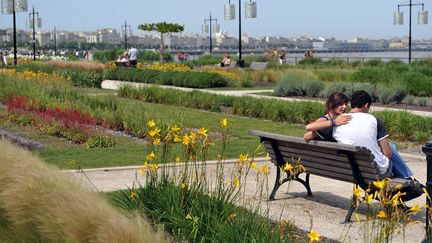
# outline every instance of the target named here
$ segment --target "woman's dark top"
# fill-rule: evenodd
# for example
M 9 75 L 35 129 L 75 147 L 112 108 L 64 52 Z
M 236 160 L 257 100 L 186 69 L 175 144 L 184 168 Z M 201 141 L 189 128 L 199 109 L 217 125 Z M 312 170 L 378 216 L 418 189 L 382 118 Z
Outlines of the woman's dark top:
M 316 131 L 316 135 L 317 135 L 315 139 L 317 140 L 324 141 L 336 142 L 332 135 L 333 131 L 333 127 L 332 126 L 330 127 L 324 128 Z M 322 116 L 319 118 L 323 118 L 327 120 L 329 120 L 330 119 L 326 116 Z

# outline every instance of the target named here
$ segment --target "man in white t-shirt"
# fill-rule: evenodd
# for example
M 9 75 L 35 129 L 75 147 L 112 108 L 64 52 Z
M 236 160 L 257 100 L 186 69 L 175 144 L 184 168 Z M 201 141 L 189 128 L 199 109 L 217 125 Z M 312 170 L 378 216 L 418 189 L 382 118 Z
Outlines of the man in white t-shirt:
M 136 67 L 138 55 L 138 50 L 134 47 L 132 46 L 128 51 L 128 52 L 130 67 Z
M 386 177 L 410 178 L 413 174 L 398 154 L 396 148 L 390 145 L 387 132 L 382 121 L 370 114 L 368 114 L 372 100 L 368 93 L 364 91 L 357 91 L 353 93 L 351 100 L 351 110 L 349 114 L 352 116 L 352 120 L 347 124 L 334 127 L 333 132 L 333 138 L 339 143 L 354 145 L 368 148 L 373 154 L 382 174 Z

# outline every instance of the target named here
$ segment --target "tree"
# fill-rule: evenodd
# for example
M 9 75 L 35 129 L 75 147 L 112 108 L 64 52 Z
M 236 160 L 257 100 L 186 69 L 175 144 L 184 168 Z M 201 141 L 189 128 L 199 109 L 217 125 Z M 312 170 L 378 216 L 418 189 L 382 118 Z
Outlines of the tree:
M 145 31 L 155 31 L 160 33 L 161 40 L 160 47 L 160 62 L 163 63 L 164 61 L 164 51 L 165 47 L 163 38 L 165 33 L 176 33 L 184 31 L 184 27 L 185 26 L 174 23 L 161 22 L 159 23 L 152 23 L 142 24 L 138 26 L 138 29 Z

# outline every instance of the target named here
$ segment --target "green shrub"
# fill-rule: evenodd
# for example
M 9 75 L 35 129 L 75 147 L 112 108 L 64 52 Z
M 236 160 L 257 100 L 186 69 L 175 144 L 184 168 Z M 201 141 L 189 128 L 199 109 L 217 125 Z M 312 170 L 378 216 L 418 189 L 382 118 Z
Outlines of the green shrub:
M 351 96 L 353 88 L 353 84 L 352 83 L 342 82 L 335 82 L 333 83 L 332 83 L 326 87 L 321 91 L 319 96 L 322 97 L 326 98 L 330 96 L 332 92 L 339 92 L 343 93 L 349 97 Z
M 415 97 L 411 95 L 407 95 L 404 100 L 405 103 L 409 105 L 413 105 L 415 100 Z
M 390 86 L 382 84 L 378 85 L 378 95 L 379 101 L 380 101 L 384 104 L 397 103 L 401 103 L 402 101 L 406 96 L 407 95 L 405 86 L 398 84 L 394 84 Z
M 297 64 L 302 65 L 312 65 L 321 64 L 322 62 L 323 61 L 319 58 L 311 57 L 309 58 L 305 58 L 298 62 L 300 63 Z
M 278 82 L 276 86 L 274 91 L 277 96 L 303 96 L 316 97 L 324 87 L 323 82 L 318 80 L 302 80 L 302 78 L 297 76 L 286 76 Z
M 376 84 L 377 83 L 389 83 L 398 80 L 395 78 L 399 75 L 396 72 L 390 69 L 381 67 L 364 67 L 354 72 L 350 79 L 350 81 L 355 82 L 364 82 Z
M 86 148 L 90 148 L 103 147 L 101 148 L 113 147 L 115 144 L 115 140 L 110 137 L 111 136 L 101 135 L 96 135 L 98 136 L 93 136 L 88 139 L 87 140 L 85 144 Z
M 417 104 L 420 106 L 426 106 L 427 104 L 427 99 L 424 97 L 421 97 L 417 98 Z
M 384 61 L 383 63 L 380 59 L 372 59 L 374 60 L 369 60 L 363 63 L 365 64 L 362 64 L 366 67 L 376 67 L 384 65 Z

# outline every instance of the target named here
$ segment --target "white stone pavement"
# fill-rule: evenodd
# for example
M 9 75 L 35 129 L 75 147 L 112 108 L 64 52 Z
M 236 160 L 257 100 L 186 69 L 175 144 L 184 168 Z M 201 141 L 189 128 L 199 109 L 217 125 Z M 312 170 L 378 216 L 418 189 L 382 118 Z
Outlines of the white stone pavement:
M 122 86 L 128 85 L 134 87 L 140 87 L 157 86 L 162 88 L 173 89 L 188 91 L 197 90 L 210 93 L 231 96 L 248 96 L 257 98 L 274 99 L 284 100 L 291 101 L 311 101 L 315 102 L 324 103 L 323 101 L 301 99 L 280 97 L 260 95 L 254 93 L 271 92 L 273 91 L 271 89 L 255 90 L 216 90 L 198 89 L 179 87 L 164 85 L 157 85 L 151 84 L 130 82 L 114 80 L 104 80 L 101 85 L 102 89 L 118 90 Z M 372 106 L 372 110 L 375 111 L 389 110 L 394 111 L 406 111 L 416 115 L 432 117 L 432 111 L 427 111 L 407 110 L 391 108 Z
M 276 201 L 267 201 L 262 202 L 261 207 L 269 207 L 271 217 L 276 220 L 284 219 L 293 221 L 296 226 L 304 230 L 309 230 L 311 225 L 309 214 L 313 217 L 313 228 L 323 235 L 331 239 L 339 240 L 345 229 L 349 229 L 348 237 L 343 241 L 348 242 L 362 242 L 364 239 L 362 229 L 365 222 L 356 222 L 348 224 L 341 224 L 344 218 L 350 203 L 350 198 L 352 191 L 352 184 L 338 181 L 317 176 L 311 176 L 311 187 L 314 197 L 307 197 L 305 188 L 299 183 L 293 181 L 290 185 L 286 184 L 281 187 L 276 195 Z M 137 165 L 129 167 L 88 169 L 84 170 L 86 177 L 82 174 L 78 174 L 74 171 L 65 171 L 65 173 L 90 186 L 89 180 L 96 187 L 98 191 L 111 191 L 119 189 L 131 188 L 137 180 L 142 182 L 143 178 L 139 173 Z M 424 183 L 426 178 L 426 167 L 425 156 L 421 155 L 417 155 L 401 154 L 420 182 Z M 395 235 L 394 242 L 420 242 L 424 236 L 424 223 L 407 226 L 405 239 L 400 235 Z M 246 185 L 246 192 L 245 197 L 252 200 L 256 199 L 256 184 L 255 177 L 249 175 Z M 275 174 L 275 169 L 273 165 L 263 159 L 257 159 L 259 167 L 265 164 L 269 165 L 270 171 L 268 183 L 268 194 L 271 190 L 274 182 Z M 415 203 L 422 205 L 425 200 L 425 195 L 409 202 L 411 206 Z M 211 174 L 215 167 L 215 161 L 207 163 L 207 170 Z M 230 170 L 234 164 L 234 160 L 226 161 L 225 169 Z M 415 219 L 425 222 L 425 213 L 421 212 Z M 364 206 L 360 214 L 360 218 L 364 218 Z

